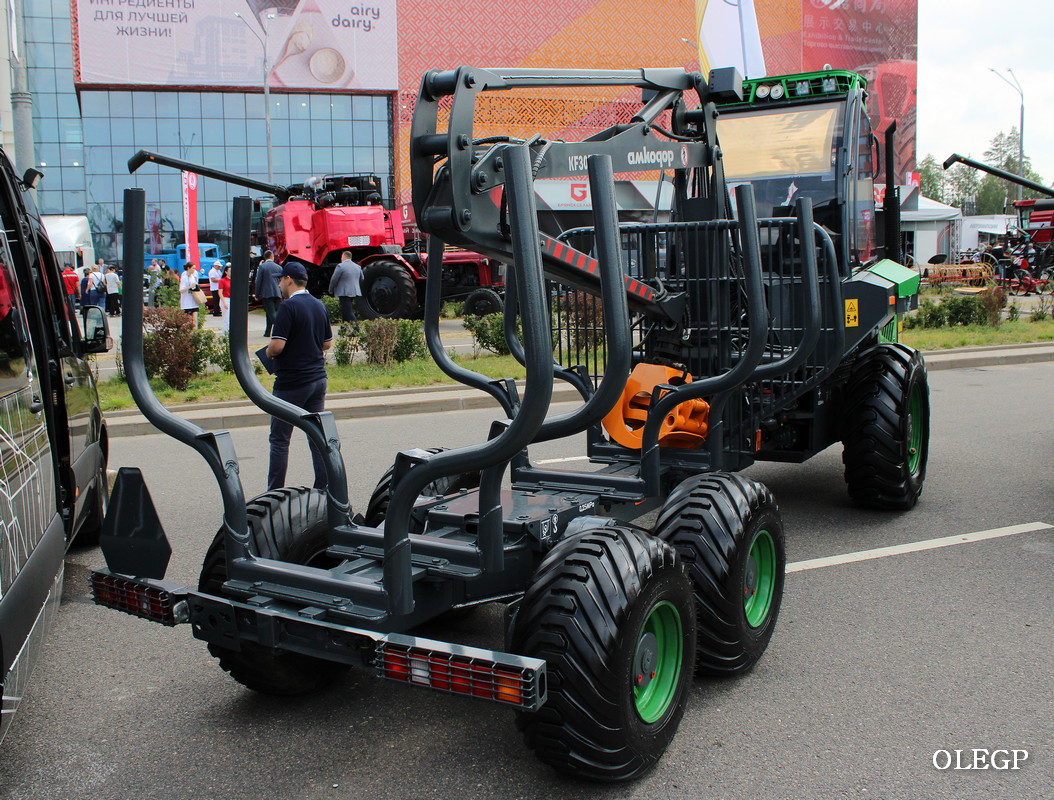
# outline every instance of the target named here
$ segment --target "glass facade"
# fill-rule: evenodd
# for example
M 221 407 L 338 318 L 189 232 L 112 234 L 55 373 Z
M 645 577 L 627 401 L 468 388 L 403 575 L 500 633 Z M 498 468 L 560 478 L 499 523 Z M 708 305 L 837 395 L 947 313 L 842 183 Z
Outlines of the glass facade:
M 138 186 L 146 191 L 148 238 L 168 249 L 184 241 L 180 172 L 148 164 L 129 175 L 127 160 L 142 148 L 267 182 L 267 142 L 263 93 L 135 90 L 82 90 L 78 98 L 73 82 L 70 6 L 66 0 L 25 0 L 24 6 L 30 86 L 33 93 L 35 152 L 45 176 L 37 195 L 44 214 L 88 215 L 97 254 L 113 262 L 121 261 L 122 190 Z M 393 175 L 391 97 L 384 95 L 282 93 L 271 91 L 271 131 L 274 184 L 298 184 L 312 176 L 358 173 L 377 174 L 387 188 Z M 201 179 L 198 190 L 199 241 L 217 243 L 225 254 L 229 251 L 232 197 L 257 193 L 212 179 Z

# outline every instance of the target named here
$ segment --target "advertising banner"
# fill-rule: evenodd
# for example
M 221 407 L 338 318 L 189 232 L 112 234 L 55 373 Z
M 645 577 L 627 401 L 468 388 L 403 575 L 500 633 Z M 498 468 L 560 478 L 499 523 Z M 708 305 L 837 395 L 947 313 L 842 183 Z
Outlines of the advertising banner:
M 200 270 L 201 265 L 197 263 L 199 249 L 197 237 L 198 230 L 197 219 L 197 192 L 199 177 L 196 173 L 182 171 L 182 175 L 184 228 L 186 232 L 187 258 L 194 261 Z
M 147 85 L 151 86 L 258 87 L 263 83 L 265 46 L 270 86 L 279 89 L 395 91 L 398 87 L 397 0 L 373 0 L 358 5 L 347 0 L 76 0 L 77 83 L 82 86 Z

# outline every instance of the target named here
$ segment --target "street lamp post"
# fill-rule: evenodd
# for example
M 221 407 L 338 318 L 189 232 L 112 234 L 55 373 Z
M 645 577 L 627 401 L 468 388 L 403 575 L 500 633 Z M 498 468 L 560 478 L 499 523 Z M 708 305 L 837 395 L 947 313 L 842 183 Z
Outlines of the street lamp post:
M 271 129 L 271 113 L 269 83 L 269 66 L 267 42 L 268 34 L 268 28 L 264 27 L 263 38 L 239 12 L 234 12 L 235 16 L 241 20 L 260 43 L 263 51 L 263 91 L 265 107 L 265 128 L 268 182 L 273 182 L 272 138 Z M 271 20 L 275 19 L 275 14 L 267 14 L 265 18 Z
M 1013 83 L 1001 73 L 993 68 L 989 68 L 992 72 L 1018 92 L 1020 97 L 1019 152 L 1018 175 L 1023 178 L 1025 177 L 1023 157 L 1023 138 L 1024 116 L 1024 100 L 1023 91 L 1017 78 L 1012 69 L 1007 67 L 1007 71 L 1013 79 Z M 1019 202 L 1023 196 L 1023 188 L 1019 183 L 1016 194 Z

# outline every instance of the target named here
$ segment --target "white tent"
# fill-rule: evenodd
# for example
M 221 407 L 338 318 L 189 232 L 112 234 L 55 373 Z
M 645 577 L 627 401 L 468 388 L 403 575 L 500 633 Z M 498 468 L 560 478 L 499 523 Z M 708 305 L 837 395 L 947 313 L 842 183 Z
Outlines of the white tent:
M 942 253 L 951 255 L 961 251 L 961 230 L 963 217 L 961 210 L 918 195 L 914 208 L 906 207 L 902 209 L 902 231 L 906 234 L 910 233 L 913 246 L 911 253 L 917 263 L 926 263 L 932 256 Z
M 967 216 L 963 218 L 962 237 L 962 250 L 972 250 L 978 247 L 980 234 L 986 234 L 996 236 L 1003 236 L 1017 225 L 1017 218 L 1013 215 L 995 214 L 997 215 L 983 215 Z
M 86 216 L 71 216 L 43 215 L 42 220 L 53 248 L 60 264 L 67 262 L 74 266 L 77 265 L 76 256 L 78 251 L 82 252 L 83 263 L 88 264 L 94 262 L 94 252 L 89 223 Z

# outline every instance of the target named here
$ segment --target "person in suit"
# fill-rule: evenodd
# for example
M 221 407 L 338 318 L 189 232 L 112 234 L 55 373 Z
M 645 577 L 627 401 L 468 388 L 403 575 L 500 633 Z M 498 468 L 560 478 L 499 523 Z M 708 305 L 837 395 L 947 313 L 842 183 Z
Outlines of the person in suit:
M 329 285 L 329 293 L 339 298 L 342 320 L 346 322 L 356 322 L 357 318 L 354 310 L 354 298 L 361 296 L 361 282 L 363 271 L 359 264 L 352 260 L 352 254 L 349 250 L 341 253 L 341 260 L 334 272 Z
M 273 327 L 282 295 L 279 285 L 279 279 L 282 269 L 273 259 L 273 252 L 268 250 L 263 255 L 264 259 L 257 268 L 255 294 L 262 304 L 266 313 L 265 337 L 271 337 Z

